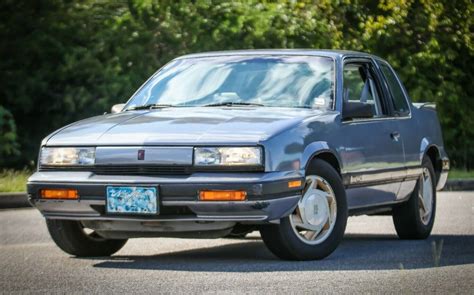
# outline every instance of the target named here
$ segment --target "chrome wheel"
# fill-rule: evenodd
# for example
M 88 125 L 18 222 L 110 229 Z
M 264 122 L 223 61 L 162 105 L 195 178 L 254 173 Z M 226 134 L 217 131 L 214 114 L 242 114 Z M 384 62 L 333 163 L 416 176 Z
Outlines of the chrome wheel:
M 419 191 L 418 196 L 419 210 L 420 218 L 424 225 L 427 225 L 430 221 L 432 213 L 433 205 L 433 188 L 431 175 L 429 169 L 423 167 L 423 172 L 419 180 Z
M 304 242 L 312 245 L 319 244 L 326 240 L 331 233 L 336 222 L 337 214 L 337 206 L 336 197 L 333 190 L 328 182 L 320 176 L 307 176 L 303 195 L 294 213 L 290 215 L 290 222 L 293 229 L 299 239 Z

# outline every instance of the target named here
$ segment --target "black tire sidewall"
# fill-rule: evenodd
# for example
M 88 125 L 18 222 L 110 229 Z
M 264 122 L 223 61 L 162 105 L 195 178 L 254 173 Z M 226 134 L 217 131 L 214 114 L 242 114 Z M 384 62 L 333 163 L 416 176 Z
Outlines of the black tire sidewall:
M 432 182 L 433 198 L 430 221 L 426 225 L 422 222 L 419 210 L 420 206 L 418 196 L 421 183 L 418 180 L 414 189 L 407 201 L 393 208 L 393 219 L 396 231 L 398 235 L 401 239 L 425 239 L 430 235 L 435 221 L 437 201 L 436 194 L 436 177 L 432 162 L 426 155 L 422 161 L 422 169 L 427 168 L 430 174 Z
M 82 226 L 79 221 L 66 220 L 46 219 L 47 227 L 51 237 L 58 247 L 62 249 L 65 252 L 72 255 L 80 257 L 107 256 L 111 255 L 123 247 L 127 241 L 126 239 L 94 239 L 88 236 L 84 231 Z
M 418 232 L 422 233 L 423 236 L 428 236 L 433 228 L 435 219 L 436 211 L 436 178 L 434 169 L 430 159 L 426 157 L 423 160 L 422 169 L 427 168 L 430 174 L 432 186 L 433 197 L 430 220 L 426 226 L 423 222 L 419 213 L 419 203 L 420 201 L 418 197 L 418 193 L 420 188 L 421 183 L 418 181 L 415 191 L 411 197 L 414 202 L 413 206 L 415 207 L 416 213 L 416 220 L 417 228 Z
M 347 203 L 345 191 L 341 178 L 337 171 L 329 164 L 322 160 L 316 159 L 312 170 L 307 173 L 309 175 L 316 175 L 321 177 L 329 183 L 336 197 L 337 209 L 337 215 L 334 227 L 328 238 L 319 244 L 311 245 L 306 243 L 300 240 L 300 239 L 294 231 L 291 224 L 289 216 L 284 218 L 280 222 L 280 230 L 284 236 L 284 241 L 286 241 L 287 247 L 294 257 L 300 260 L 315 259 L 321 259 L 332 253 L 337 247 L 343 238 L 347 222 L 348 214 Z

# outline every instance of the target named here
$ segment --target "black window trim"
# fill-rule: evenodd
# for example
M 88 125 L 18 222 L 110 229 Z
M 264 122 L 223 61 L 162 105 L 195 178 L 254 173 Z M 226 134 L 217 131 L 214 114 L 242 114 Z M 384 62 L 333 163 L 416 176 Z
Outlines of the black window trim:
M 411 113 L 412 113 L 410 100 L 408 99 L 408 95 L 406 90 L 398 75 L 391 65 L 387 61 L 377 58 L 376 61 L 376 65 L 385 85 L 385 87 L 389 96 L 388 98 L 390 101 L 392 115 L 390 116 L 397 118 L 411 118 Z M 408 107 L 408 111 L 403 113 L 399 112 L 394 109 L 394 96 L 386 78 L 381 68 L 382 65 L 387 66 L 392 73 L 395 77 L 397 82 L 401 89 L 406 102 Z
M 385 113 L 381 116 L 377 117 L 360 119 L 347 121 L 343 121 L 343 123 L 354 123 L 368 121 L 376 121 L 397 118 L 393 116 L 393 109 L 389 100 L 390 98 L 386 96 L 390 94 L 386 92 L 389 91 L 380 83 L 386 83 L 382 75 L 378 64 L 372 57 L 368 56 L 344 56 L 342 60 L 342 65 L 341 69 L 343 73 L 346 64 L 359 63 L 366 63 L 372 66 L 375 77 L 373 77 L 375 84 L 379 92 L 379 103 L 384 104 L 380 106 L 387 109 L 387 113 Z M 342 83 L 342 90 L 344 86 L 344 78 L 342 74 L 341 85 Z M 341 97 L 342 101 L 344 98 L 342 95 Z

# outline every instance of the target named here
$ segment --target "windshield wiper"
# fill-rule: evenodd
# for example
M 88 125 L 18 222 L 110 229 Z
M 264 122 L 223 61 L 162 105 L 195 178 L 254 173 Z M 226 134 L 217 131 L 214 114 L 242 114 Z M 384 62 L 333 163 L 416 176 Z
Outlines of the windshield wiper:
M 126 109 L 126 111 L 133 110 L 140 110 L 151 109 L 160 108 L 175 107 L 174 105 L 168 104 L 146 104 L 144 105 L 136 106 Z
M 204 107 L 210 107 L 227 106 L 265 106 L 262 104 L 255 103 L 241 102 L 224 102 L 220 103 L 216 103 L 204 105 Z

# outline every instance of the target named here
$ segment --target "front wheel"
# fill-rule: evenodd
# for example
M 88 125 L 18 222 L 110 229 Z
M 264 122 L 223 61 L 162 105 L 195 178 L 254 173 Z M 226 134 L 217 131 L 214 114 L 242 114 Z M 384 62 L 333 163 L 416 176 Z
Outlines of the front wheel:
M 278 257 L 289 260 L 312 260 L 325 258 L 333 252 L 342 240 L 348 217 L 346 195 L 340 176 L 332 166 L 323 160 L 318 159 L 313 162 L 312 169 L 306 178 L 303 194 L 294 212 L 287 217 L 280 220 L 280 224 L 263 226 L 260 230 L 262 238 L 267 247 Z
M 92 231 L 88 232 L 86 228 L 79 221 L 46 219 L 46 222 L 49 233 L 57 246 L 67 253 L 75 256 L 82 257 L 109 256 L 118 251 L 124 246 L 127 241 L 126 239 L 105 239 L 101 237 L 96 233 Z

